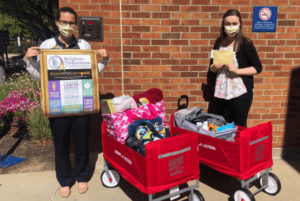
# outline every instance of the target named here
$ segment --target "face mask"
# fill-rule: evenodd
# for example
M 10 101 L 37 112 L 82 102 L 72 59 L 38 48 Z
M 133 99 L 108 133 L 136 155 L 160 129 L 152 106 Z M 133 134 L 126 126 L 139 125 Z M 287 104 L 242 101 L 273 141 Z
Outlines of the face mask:
M 226 34 L 229 36 L 235 36 L 239 31 L 239 26 L 224 26 Z
M 59 32 L 60 32 L 63 36 L 68 37 L 72 36 L 73 32 L 74 34 L 75 28 L 68 26 L 70 25 L 64 26 L 63 26 L 58 23 Z

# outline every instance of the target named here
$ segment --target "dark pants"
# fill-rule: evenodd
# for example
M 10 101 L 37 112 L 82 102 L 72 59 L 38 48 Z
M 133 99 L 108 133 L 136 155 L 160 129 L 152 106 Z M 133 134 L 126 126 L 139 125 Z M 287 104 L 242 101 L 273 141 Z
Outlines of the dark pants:
M 239 97 L 229 100 L 222 99 L 216 98 L 217 110 L 217 114 L 223 116 L 227 122 L 231 123 L 232 122 L 233 122 L 237 125 L 247 127 L 247 118 L 253 99 L 253 91 L 251 91 L 244 94 Z
M 91 115 L 85 115 L 81 116 L 72 116 L 56 118 L 50 118 L 50 125 L 54 141 L 55 151 L 55 157 L 56 175 L 58 181 L 62 187 L 66 186 L 70 186 L 74 178 L 79 182 L 85 182 L 89 171 L 89 154 L 88 143 L 90 123 L 91 119 Z M 71 137 L 71 129 L 72 131 L 72 136 L 75 148 L 75 161 L 74 176 L 72 170 L 69 156 L 69 152 Z

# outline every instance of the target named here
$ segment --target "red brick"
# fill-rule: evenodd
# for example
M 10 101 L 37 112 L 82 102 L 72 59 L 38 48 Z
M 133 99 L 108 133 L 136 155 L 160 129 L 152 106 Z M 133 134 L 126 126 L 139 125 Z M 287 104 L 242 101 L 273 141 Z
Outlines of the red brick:
M 149 4 L 150 2 L 150 0 L 132 0 L 131 3 L 134 4 Z
M 182 52 L 199 52 L 200 48 L 198 47 L 182 47 Z
M 161 25 L 180 25 L 180 20 L 161 20 Z
M 200 34 L 198 33 L 182 33 L 181 36 L 182 39 L 186 39 L 184 38 L 191 39 L 195 39 L 199 38 Z
M 131 15 L 132 13 L 132 18 L 150 18 L 150 12 L 132 12 Z
M 155 84 L 169 84 L 170 83 L 170 79 L 164 78 L 161 78 L 157 79 L 152 79 L 152 83 Z
M 201 25 L 211 25 L 209 26 L 214 25 L 220 25 L 221 21 L 222 20 L 201 20 Z
M 182 12 L 195 11 L 200 11 L 200 6 L 181 6 L 181 10 Z
M 267 53 L 266 56 L 268 58 L 283 58 L 283 53 Z
M 160 52 L 160 47 L 159 46 L 143 46 L 142 49 L 143 52 Z M 149 45 L 150 45 L 150 39 L 149 41 Z
M 196 4 L 199 5 L 197 4 L 204 5 L 210 5 L 210 0 L 192 0 L 192 4 Z
M 282 59 L 276 59 L 275 62 L 275 64 L 292 64 L 292 60 Z
M 232 9 L 239 10 L 239 6 L 221 6 L 220 8 L 220 12 L 223 12 L 224 13 L 228 10 Z M 242 11 L 240 12 L 250 12 L 248 11 L 244 11 L 246 10 Z M 245 7 L 248 9 L 249 9 L 249 6 Z M 227 5 L 229 4 L 225 4 L 223 5 Z M 241 8 L 243 8 L 242 6 Z
M 143 59 L 142 61 L 142 65 L 160 65 L 160 60 L 156 60 L 152 59 L 151 60 Z
M 285 46 L 286 47 L 276 47 L 276 52 L 293 52 L 293 47 L 289 47 Z
M 231 4 L 234 5 L 250 5 L 250 0 L 232 0 Z
M 189 32 L 189 27 L 185 26 L 186 27 L 171 27 L 171 32 Z
M 181 18 L 179 19 L 186 18 L 190 18 L 190 13 L 175 12 L 172 13 L 172 18 Z
M 163 53 L 164 52 L 180 52 L 180 46 L 171 46 L 167 47 L 161 47 Z
M 90 0 L 90 3 L 110 3 L 110 0 Z M 89 2 L 89 0 L 86 1 Z M 62 0 L 60 0 L 60 1 L 61 1 Z
M 141 38 L 141 33 L 123 33 L 122 36 L 124 38 Z
M 141 47 L 139 46 L 123 46 L 123 51 L 136 52 L 140 52 L 141 51 Z
M 152 71 L 160 71 L 165 72 L 166 71 L 170 71 L 170 66 L 153 66 L 152 69 Z
M 219 12 L 219 6 L 201 6 L 201 12 Z
M 280 115 L 276 114 L 262 114 L 262 119 L 278 119 L 278 116 Z
M 154 13 L 152 13 L 152 18 L 170 18 L 170 13 L 158 12 Z
M 188 66 L 171 66 L 171 71 L 187 71 L 188 70 Z
M 142 5 L 141 8 L 142 11 L 160 11 L 160 6 L 156 5 Z
M 251 5 L 256 6 L 262 5 L 261 6 L 269 5 L 269 1 L 271 0 L 252 0 L 251 3 Z
M 151 38 L 160 39 L 161 38 L 161 34 L 159 33 L 143 33 L 142 36 L 142 38 Z
M 208 45 L 208 40 L 191 40 L 191 44 L 196 45 Z M 212 47 L 211 48 L 212 50 Z
M 199 20 L 181 20 L 181 25 L 199 25 Z
M 109 5 L 101 5 L 101 11 L 105 11 L 106 10 L 111 11 L 116 10 L 114 11 L 119 11 L 120 7 L 119 9 L 119 5 L 111 5 L 107 4 Z
M 170 4 L 170 0 L 152 0 L 152 4 Z
M 191 27 L 191 32 L 209 32 L 209 28 L 207 27 L 201 27 L 197 26 L 199 27 Z
M 160 20 L 145 19 L 142 19 L 142 25 L 160 25 Z
M 275 47 L 265 46 L 259 46 L 257 49 L 258 52 L 274 52 L 275 51 Z
M 268 43 L 268 45 L 287 45 L 285 43 L 287 42 L 284 40 L 269 40 Z
M 152 45 L 169 45 L 169 40 L 152 40 Z
M 285 6 L 289 5 L 289 1 L 275 0 L 270 0 L 270 5 L 279 6 Z
M 140 19 L 122 19 L 122 24 L 125 25 L 140 25 Z
M 180 6 L 161 6 L 161 11 L 180 11 Z
M 177 72 L 162 72 L 162 77 L 179 77 L 179 73 Z
M 151 71 L 151 66 L 147 66 L 143 65 L 144 66 L 133 66 L 132 69 L 133 72 L 146 71 Z
M 171 0 L 171 3 L 174 4 L 190 4 L 190 0 Z
M 90 1 L 88 0 L 70 0 L 69 3 L 90 3 Z M 60 3 L 62 3 L 61 0 Z M 67 1 L 66 3 L 68 3 Z M 92 1 L 91 3 L 93 3 Z
M 150 45 L 150 40 L 137 39 L 133 39 L 132 41 L 132 45 Z
M 171 40 L 171 45 L 188 45 L 188 40 Z
M 148 77 L 152 77 L 156 78 L 161 77 L 161 73 L 159 72 L 143 72 L 142 75 L 142 77 L 145 77 L 143 78 Z
M 278 6 L 279 12 L 283 12 L 287 13 L 290 12 L 288 13 L 297 12 L 297 7 L 289 7 L 291 6 L 287 7 L 280 6 L 279 8 Z M 295 0 L 297 1 L 299 0 Z
M 142 78 L 140 79 L 132 79 L 134 85 L 135 84 L 151 84 L 151 79 L 146 79 Z
M 170 58 L 170 53 L 153 53 L 152 56 L 152 58 Z
M 150 26 L 132 26 L 132 32 L 150 32 Z
M 277 37 L 279 39 L 295 39 L 295 33 L 287 33 L 283 34 L 278 34 Z
M 140 11 L 140 6 L 138 5 L 122 5 L 122 11 Z M 118 7 L 120 6 L 118 5 L 117 5 Z
M 285 53 L 285 58 L 300 58 L 300 53 Z
M 228 0 L 212 0 L 212 4 L 219 5 L 228 5 L 229 4 Z
M 189 53 L 172 53 L 171 56 L 171 58 L 189 58 Z

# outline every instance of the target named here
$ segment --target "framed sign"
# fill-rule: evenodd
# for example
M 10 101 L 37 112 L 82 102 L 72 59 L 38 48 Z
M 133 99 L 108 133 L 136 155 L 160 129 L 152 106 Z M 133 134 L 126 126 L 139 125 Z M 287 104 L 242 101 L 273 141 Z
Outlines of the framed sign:
M 278 7 L 274 6 L 275 7 L 270 7 L 254 6 L 253 9 L 253 19 L 252 32 L 276 32 L 277 19 Z
M 86 50 L 46 49 L 41 51 L 40 59 L 41 73 L 42 97 L 42 109 L 44 117 L 55 117 L 75 115 L 82 115 L 86 114 L 97 113 L 100 111 L 99 96 L 98 77 L 97 58 L 94 50 Z

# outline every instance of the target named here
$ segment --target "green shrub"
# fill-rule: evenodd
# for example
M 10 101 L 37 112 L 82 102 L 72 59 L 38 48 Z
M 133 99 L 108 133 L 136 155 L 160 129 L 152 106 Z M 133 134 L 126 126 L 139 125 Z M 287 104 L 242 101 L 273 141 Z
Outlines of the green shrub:
M 7 46 L 7 49 L 8 53 L 19 53 L 19 49 L 17 41 L 11 41 L 9 46 Z M 31 45 L 31 42 L 23 41 L 22 40 L 21 45 L 22 54 L 25 54 L 27 50 Z
M 52 139 L 52 134 L 50 128 L 50 124 L 48 118 L 43 117 L 43 116 L 40 106 L 29 113 L 28 126 L 28 131 L 29 129 L 28 135 L 32 137 L 37 140 L 42 141 L 46 141 L 50 139 Z

